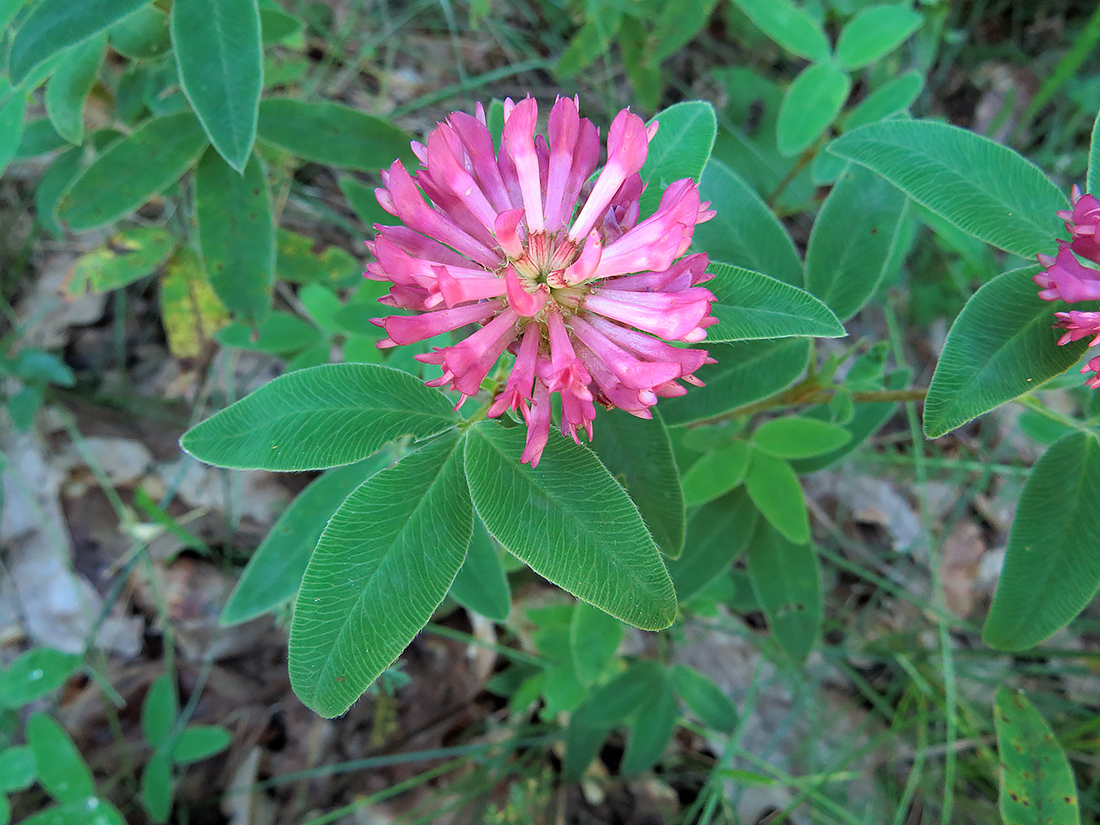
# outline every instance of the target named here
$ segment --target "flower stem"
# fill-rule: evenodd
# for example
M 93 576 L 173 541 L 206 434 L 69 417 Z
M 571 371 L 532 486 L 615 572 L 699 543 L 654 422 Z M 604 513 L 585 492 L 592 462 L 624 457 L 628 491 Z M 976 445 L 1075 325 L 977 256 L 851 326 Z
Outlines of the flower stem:
M 837 395 L 838 387 L 820 387 L 812 376 L 779 394 L 766 399 L 736 408 L 719 416 L 697 422 L 691 426 L 703 426 L 716 424 L 770 410 L 826 403 Z M 853 392 L 850 396 L 853 403 L 875 403 L 923 401 L 927 393 L 926 387 L 901 390 L 885 390 Z

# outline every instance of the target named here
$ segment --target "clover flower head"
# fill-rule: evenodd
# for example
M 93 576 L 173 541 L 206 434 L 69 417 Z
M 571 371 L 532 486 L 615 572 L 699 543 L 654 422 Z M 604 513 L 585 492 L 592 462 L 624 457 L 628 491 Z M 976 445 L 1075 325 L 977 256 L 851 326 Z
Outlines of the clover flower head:
M 474 116 L 456 111 L 412 148 L 423 166 L 411 176 L 399 160 L 383 173 L 377 201 L 404 226 L 376 226 L 377 238 L 367 244 L 375 259 L 364 275 L 392 284 L 382 303 L 420 313 L 374 319 L 387 332 L 379 347 L 407 345 L 472 325 L 479 327 L 462 341 L 416 358 L 441 367 L 443 375 L 426 383 L 458 391 L 462 402 L 477 392 L 505 352 L 516 356 L 504 385 L 496 388 L 488 416 L 519 409 L 529 428 L 522 460 L 536 466 L 550 435 L 552 394 L 560 396 L 560 430 L 578 441 L 578 430 L 591 437 L 596 403 L 647 418 L 657 399 L 686 393 L 679 381 L 700 385 L 693 373 L 711 360 L 705 350 L 672 346 L 669 341 L 700 343 L 715 320 L 710 312 L 714 296 L 700 285 L 710 279 L 706 254 L 687 254 L 695 225 L 714 217 L 691 179 L 676 180 L 665 189 L 655 214 L 641 219 L 642 169 L 656 128 L 625 109 L 614 118 L 607 135 L 607 161 L 593 181 L 602 154 L 598 128 L 580 116 L 576 99 L 558 99 L 550 113 L 546 138 L 536 133 L 538 106 L 530 97 L 515 103 L 506 100 L 501 145 L 496 148 L 480 103 Z
M 1058 211 L 1058 216 L 1062 218 L 1073 241 L 1058 240 L 1057 256 L 1036 255 L 1044 270 L 1032 277 L 1040 288 L 1039 297 L 1047 301 L 1061 300 L 1071 304 L 1082 301 L 1100 300 L 1100 270 L 1083 264 L 1081 258 L 1100 266 L 1100 239 L 1097 234 L 1100 223 L 1100 202 L 1091 194 L 1083 194 L 1076 184 L 1071 191 L 1072 209 Z M 1100 344 L 1100 312 L 1071 311 L 1057 312 L 1054 327 L 1065 331 L 1057 343 L 1063 345 L 1092 336 L 1091 347 Z M 1100 388 L 1100 355 L 1089 360 L 1080 372 L 1094 374 L 1085 383 L 1092 388 Z

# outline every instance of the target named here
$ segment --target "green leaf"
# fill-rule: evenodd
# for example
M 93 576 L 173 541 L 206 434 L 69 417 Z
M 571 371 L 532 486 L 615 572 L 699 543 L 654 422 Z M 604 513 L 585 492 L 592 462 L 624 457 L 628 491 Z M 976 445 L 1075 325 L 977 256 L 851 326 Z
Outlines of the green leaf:
M 669 560 L 668 565 L 679 600 L 683 603 L 702 590 L 739 557 L 752 537 L 757 519 L 757 510 L 743 488 L 708 503 L 695 512 L 688 524 L 684 553 L 679 559 Z
M 160 282 L 160 303 L 161 315 L 170 351 L 176 358 L 193 358 L 199 356 L 205 346 L 219 329 L 229 322 L 229 315 L 214 293 L 196 252 L 189 246 L 184 246 L 167 262 L 165 275 Z
M 609 732 L 633 713 L 655 692 L 659 691 L 663 677 L 661 666 L 652 661 L 642 660 L 632 664 L 621 674 L 605 685 L 592 691 L 581 706 L 573 713 L 566 731 L 566 748 L 563 771 L 567 779 L 577 781 L 588 767 Z
M 1055 311 L 1062 307 L 1039 299 L 1032 277 L 1040 268 L 1031 266 L 1004 273 L 983 286 L 969 300 L 949 331 L 924 404 L 924 433 L 931 438 L 937 438 L 975 418 L 1025 393 L 1034 391 L 1075 364 L 1088 347 L 1087 339 L 1057 347 L 1058 332 L 1052 328 Z
M 618 619 L 584 602 L 578 602 L 574 608 L 569 629 L 569 641 L 572 662 L 577 678 L 584 687 L 590 687 L 599 680 L 615 656 L 624 634 L 624 626 Z
M 243 173 L 255 140 L 263 75 L 263 65 L 259 13 L 256 0 L 173 0 L 170 16 L 170 34 L 183 91 L 215 149 L 234 170 Z
M 126 821 L 112 804 L 96 797 L 90 797 L 69 801 L 59 805 L 51 806 L 27 818 L 20 821 L 19 825 L 126 825 Z
M 696 100 L 674 104 L 655 115 L 649 123 L 660 123 L 657 134 L 649 144 L 646 161 L 641 171 L 642 180 L 649 184 L 641 199 L 641 215 L 644 219 L 654 212 L 666 187 L 675 181 L 686 178 L 699 180 L 710 157 L 717 131 L 716 113 L 709 102 Z
M 61 199 L 59 206 L 61 217 L 76 231 L 84 231 L 110 223 L 127 215 L 174 182 L 198 159 L 206 145 L 206 139 L 198 122 L 190 112 L 181 112 L 148 120 L 131 134 L 112 144 L 77 178 Z
M 463 477 L 462 440 L 452 435 L 436 439 L 368 480 L 348 497 L 331 519 L 308 566 L 296 606 L 290 640 L 290 677 L 295 692 L 306 705 L 327 718 L 343 713 L 400 654 L 425 624 L 447 593 L 461 565 L 471 537 L 472 511 Z
M 1002 822 L 1017 825 L 1080 825 L 1080 817 L 1077 791 L 1072 770 L 1061 747 L 1048 724 L 1023 693 L 1003 687 L 997 693 L 994 706 L 994 720 L 1000 764 L 999 779 L 999 804 Z
M 172 747 L 171 756 L 173 762 L 180 765 L 185 765 L 200 761 L 216 754 L 227 748 L 232 741 L 232 737 L 228 730 L 219 726 L 199 725 L 192 725 L 182 731 Z
M 788 540 L 795 543 L 805 543 L 810 536 L 807 510 L 802 490 L 797 477 L 788 462 L 759 451 L 753 451 L 745 479 L 746 489 L 754 504 L 767 521 Z
M 450 589 L 450 594 L 459 604 L 496 622 L 506 623 L 511 611 L 511 593 L 506 572 L 492 539 L 482 521 L 478 517 L 474 522 L 472 535 L 465 559 Z
M 211 284 L 225 307 L 234 313 L 260 322 L 269 313 L 275 274 L 275 228 L 270 200 L 261 161 L 254 155 L 241 173 L 234 172 L 218 154 L 208 151 L 198 166 L 195 177 L 195 204 L 201 249 Z
M 206 463 L 237 469 L 265 469 L 275 471 L 295 471 L 333 467 L 360 461 L 402 434 L 424 439 L 454 426 L 456 420 L 446 396 L 425 386 L 408 374 L 382 366 L 367 364 L 330 364 L 284 374 L 188 431 L 180 441 L 183 449 Z
M 820 27 L 809 14 L 787 0 L 735 0 L 736 4 L 754 24 L 779 45 L 795 55 L 816 61 L 829 59 L 830 54 L 829 45 Z
M 835 450 L 813 457 L 795 460 L 790 463 L 798 476 L 818 471 L 841 460 L 878 431 L 893 415 L 897 407 L 897 402 L 857 403 L 852 419 L 844 427 L 851 436 L 847 442 Z M 910 373 L 907 369 L 890 374 L 885 383 L 885 389 L 896 390 L 904 389 L 910 378 Z
M 717 214 L 711 220 L 696 226 L 693 238 L 693 248 L 707 253 L 712 261 L 721 261 L 765 274 L 794 286 L 801 286 L 803 282 L 802 264 L 792 241 L 783 225 L 756 192 L 730 168 L 713 157 L 705 168 L 699 187 L 700 199 L 711 202 L 711 207 Z
M 322 340 L 322 335 L 315 326 L 296 316 L 280 311 L 275 311 L 256 327 L 243 323 L 230 324 L 219 330 L 216 335 L 216 340 L 224 346 L 286 356 L 311 346 Z
M 19 83 L 42 62 L 65 48 L 80 42 L 106 29 L 118 20 L 148 4 L 149 0 L 101 0 L 85 3 L 68 0 L 42 0 L 33 9 L 12 40 L 8 60 L 9 76 L 13 83 Z
M 739 485 L 743 481 L 748 465 L 751 450 L 745 441 L 734 441 L 706 454 L 699 459 L 688 469 L 683 478 L 685 502 L 690 507 L 702 505 L 725 494 Z
M 53 798 L 62 803 L 85 798 L 94 794 L 94 784 L 91 772 L 73 742 L 57 722 L 41 712 L 35 712 L 29 719 L 26 726 L 27 741 L 34 755 L 40 783 Z
M 924 85 L 924 77 L 920 72 L 910 71 L 884 84 L 872 92 L 853 109 L 844 119 L 844 130 L 849 131 L 864 125 L 882 120 L 893 115 L 907 110 L 920 93 Z
M 769 420 L 756 429 L 752 438 L 753 447 L 778 458 L 789 459 L 807 458 L 828 453 L 844 445 L 851 437 L 847 430 L 834 424 L 808 417 L 789 416 Z
M 845 72 L 830 63 L 819 63 L 808 66 L 796 77 L 787 91 L 780 107 L 777 125 L 777 145 L 781 154 L 788 157 L 796 155 L 809 147 L 826 130 L 843 107 L 851 88 L 851 81 Z
M 844 26 L 838 39 L 836 57 L 840 66 L 850 70 L 859 69 L 872 63 L 899 47 L 922 24 L 923 16 L 904 5 L 873 5 L 864 8 Z
M 25 386 L 8 399 L 7 404 L 8 413 L 16 430 L 20 432 L 27 432 L 32 427 L 43 400 L 43 391 L 40 387 Z
M 805 291 L 763 274 L 720 262 L 712 262 L 707 270 L 716 277 L 706 284 L 717 300 L 712 306 L 712 313 L 719 322 L 707 330 L 707 341 L 720 342 L 809 336 L 822 337 L 842 337 L 848 334 L 829 308 L 817 298 Z
M 65 148 L 71 148 L 70 144 L 58 134 L 48 117 L 34 119 L 25 123 L 14 158 L 14 160 L 21 160 L 39 156 Z
M 80 170 L 83 159 L 83 151 L 78 147 L 72 147 L 56 157 L 51 165 L 41 178 L 35 192 L 35 219 L 56 239 L 64 238 L 64 231 L 57 221 L 56 213 L 58 202 L 62 194 L 69 186 Z M 4 164 L 0 163 L 0 174 Z
M 683 493 L 667 429 L 659 413 L 655 412 L 652 419 L 647 420 L 613 410 L 608 414 L 599 416 L 594 426 L 594 436 L 591 447 L 607 469 L 624 488 L 638 509 L 655 542 L 666 556 L 679 556 L 683 546 L 685 521 Z
M 132 60 L 150 60 L 161 56 L 168 52 L 171 47 L 167 14 L 155 6 L 146 6 L 114 24 L 107 31 L 112 49 Z
M 710 729 L 724 733 L 733 733 L 737 727 L 739 719 L 734 703 L 708 678 L 693 668 L 682 664 L 673 666 L 671 673 L 676 692 L 687 707 Z
M 969 234 L 1004 250 L 1029 258 L 1039 252 L 1053 251 L 1055 239 L 1065 232 L 1056 212 L 1067 207 L 1067 198 L 1039 168 L 1009 148 L 967 130 L 945 124 L 918 120 L 893 120 L 870 124 L 845 134 L 830 144 L 827 151 L 851 159 L 886 178 L 916 201 Z
M 653 767 L 663 755 L 675 731 L 678 719 L 675 690 L 669 673 L 666 669 L 661 674 L 659 685 L 656 691 L 651 691 L 647 700 L 639 709 L 629 728 L 626 746 L 619 772 L 625 776 L 636 775 Z
M 808 543 L 793 543 L 767 524 L 762 523 L 749 546 L 748 555 L 748 569 L 754 592 L 767 619 L 770 633 L 783 650 L 797 663 L 804 663 L 820 634 L 823 615 L 823 600 L 819 566 L 813 547 Z
M 170 760 L 168 753 L 157 753 L 146 763 L 141 782 L 141 797 L 142 803 L 152 820 L 157 823 L 166 823 L 171 812 L 174 791 Z
M 26 789 L 34 782 L 37 776 L 37 768 L 33 752 L 29 746 L 9 746 L 0 752 L 0 794 L 9 793 Z
M 1095 538 L 1100 527 L 1094 496 L 1100 492 L 1100 444 L 1093 435 L 1077 432 L 1062 437 L 1037 462 L 1024 486 L 1010 533 L 1004 566 L 983 633 L 983 641 L 992 647 L 1010 651 L 1025 650 L 1045 640 L 1075 618 L 1090 602 L 1100 588 L 1100 559 L 1094 551 Z
M 363 266 L 345 250 L 337 246 L 330 246 L 319 254 L 314 251 L 314 239 L 279 228 L 277 232 L 277 256 L 276 271 L 279 279 L 299 283 L 316 283 L 334 287 L 357 285 L 364 282 L 362 275 Z
M 375 173 L 381 168 L 388 168 L 395 159 L 413 160 L 407 134 L 386 121 L 333 102 L 313 103 L 277 97 L 262 100 L 259 111 L 259 137 L 275 144 L 304 159 L 323 164 Z
M 338 184 L 341 192 L 362 223 L 367 227 L 372 227 L 377 223 L 388 223 L 392 217 L 377 203 L 374 186 L 369 186 L 350 176 L 344 176 L 339 179 Z
M 46 647 L 35 647 L 21 654 L 4 670 L 0 672 L 0 708 L 17 709 L 55 690 L 65 683 L 80 668 L 81 656 Z
M 77 260 L 65 291 L 69 296 L 77 297 L 87 290 L 100 294 L 124 287 L 151 274 L 159 268 L 173 252 L 180 240 L 163 227 L 143 226 L 131 228 L 115 234 L 104 244 L 86 253 Z
M 19 351 L 16 357 L 14 367 L 15 375 L 27 384 L 42 384 L 53 383 L 61 386 L 72 387 L 75 383 L 75 377 L 71 369 L 58 357 L 45 351 L 34 348 L 24 348 Z
M 716 4 L 716 0 L 690 0 L 686 2 L 666 2 L 655 22 L 655 32 L 660 33 L 658 37 L 650 36 L 648 45 L 651 50 L 648 60 L 655 66 L 688 45 L 708 22 Z
M 293 39 L 300 43 L 301 41 L 300 35 L 304 27 L 304 20 L 286 12 L 276 6 L 272 6 L 260 8 L 260 16 L 262 35 L 264 45 L 289 41 Z
M 1087 189 L 1089 193 L 1100 191 L 1100 114 L 1098 114 L 1093 127 L 1091 135 L 1087 176 Z
M 16 91 L 10 101 L 0 107 L 0 175 L 15 156 L 20 145 L 24 129 L 24 120 L 27 102 L 26 97 Z M 3 79 L 0 77 L 0 93 L 4 91 Z
M 729 344 L 707 345 L 707 351 L 718 363 L 702 366 L 695 375 L 707 385 L 702 388 L 691 388 L 686 395 L 662 400 L 660 406 L 663 417 L 670 426 L 686 424 L 709 419 L 779 392 L 794 383 L 806 368 L 810 355 L 810 341 L 799 338 L 774 341 L 748 341 Z
M 909 198 L 892 184 L 863 168 L 850 164 L 831 191 L 815 221 L 806 255 L 806 288 L 822 300 L 844 321 L 852 317 L 876 291 L 890 269 L 908 212 Z
M 159 748 L 167 739 L 175 724 L 178 713 L 178 700 L 174 676 L 166 672 L 155 679 L 148 692 L 142 707 L 141 723 L 146 740 L 154 749 Z
M 623 19 L 623 10 L 612 4 L 596 4 L 586 16 L 586 22 L 573 36 L 568 46 L 560 56 L 555 72 L 559 79 L 569 78 L 590 65 L 599 56 L 607 52 L 610 39 L 618 35 Z M 499 145 L 499 135 L 494 142 Z
M 310 557 L 329 519 L 349 494 L 367 479 L 390 463 L 393 454 L 384 450 L 362 461 L 326 472 L 305 488 L 283 512 L 249 560 L 227 602 L 220 619 L 222 625 L 226 626 L 250 620 L 295 597 L 298 592 Z
M 473 501 L 491 534 L 533 570 L 579 598 L 638 628 L 658 631 L 672 623 L 676 612 L 675 593 L 660 555 L 635 506 L 590 450 L 558 436 L 549 440 L 537 468 L 519 462 L 526 436 L 522 428 L 507 429 L 493 424 L 470 429 L 466 450 L 467 476 Z
M 48 117 L 58 134 L 70 143 L 79 145 L 83 142 L 84 128 L 84 111 L 85 101 L 95 81 L 106 48 L 106 34 L 99 34 L 69 49 L 47 84 L 45 96 L 45 104 Z

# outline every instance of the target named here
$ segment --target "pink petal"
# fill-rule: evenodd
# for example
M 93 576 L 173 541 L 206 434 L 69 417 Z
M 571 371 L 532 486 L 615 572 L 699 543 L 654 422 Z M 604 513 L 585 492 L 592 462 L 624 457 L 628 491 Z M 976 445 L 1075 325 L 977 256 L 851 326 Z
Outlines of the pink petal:
M 503 151 L 510 156 L 515 165 L 519 185 L 527 218 L 527 224 L 529 232 L 542 232 L 544 227 L 540 168 L 533 137 L 537 118 L 537 102 L 532 98 L 528 97 L 516 105 L 504 127 L 502 141 Z
M 398 345 L 405 345 L 426 339 L 445 332 L 454 330 L 471 323 L 478 323 L 487 320 L 503 308 L 502 301 L 487 301 L 482 303 L 450 309 L 438 310 L 415 316 L 389 316 L 381 320 L 389 339 Z
M 611 123 L 608 139 L 608 160 L 596 181 L 593 190 L 569 232 L 570 239 L 577 243 L 587 235 L 604 212 L 622 183 L 631 175 L 639 172 L 644 165 L 648 149 L 648 139 L 644 122 L 628 110 L 622 110 Z

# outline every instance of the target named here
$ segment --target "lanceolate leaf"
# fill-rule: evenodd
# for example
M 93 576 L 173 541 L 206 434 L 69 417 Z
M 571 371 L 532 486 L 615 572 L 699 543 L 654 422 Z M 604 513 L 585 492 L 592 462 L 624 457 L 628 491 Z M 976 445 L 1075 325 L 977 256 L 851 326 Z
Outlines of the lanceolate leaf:
M 767 521 L 788 540 L 794 543 L 803 543 L 809 540 L 808 516 L 803 493 L 796 475 L 788 462 L 754 449 L 745 478 L 745 487 L 754 504 Z
M 0 174 L 2 174 L 10 161 L 14 158 L 20 145 L 24 130 L 24 121 L 27 104 L 25 96 L 18 92 L 14 92 L 9 100 L 0 107 Z M 7 84 L 0 77 L 0 93 L 6 91 Z
M 685 521 L 683 494 L 667 430 L 659 414 L 655 411 L 652 419 L 646 421 L 616 410 L 601 416 L 595 421 L 592 448 L 608 470 L 625 489 L 639 511 L 658 547 L 668 556 L 678 556 L 683 546 Z
M 778 150 L 785 156 L 796 155 L 811 145 L 826 129 L 843 107 L 851 87 L 851 81 L 843 71 L 830 63 L 819 63 L 808 66 L 795 79 L 787 91 L 780 108 L 776 134 Z
M 45 102 L 48 117 L 59 135 L 69 142 L 78 145 L 82 142 L 84 133 L 84 120 L 83 113 L 86 99 L 94 83 L 106 47 L 106 34 L 99 34 L 70 49 L 48 82 L 46 89 Z
M 511 593 L 505 569 L 492 539 L 480 518 L 475 518 L 470 543 L 465 560 L 451 587 L 449 595 L 463 606 L 497 622 L 506 622 L 511 612 Z
M 693 238 L 693 247 L 708 254 L 711 261 L 721 261 L 765 274 L 794 286 L 801 286 L 803 279 L 802 265 L 793 243 L 785 228 L 756 192 L 731 169 L 713 157 L 704 170 L 699 189 L 701 200 L 710 202 L 716 216 L 709 221 L 696 226 Z
M 206 145 L 206 138 L 199 123 L 191 112 L 182 112 L 149 120 L 131 134 L 110 146 L 77 178 L 58 204 L 61 216 L 76 231 L 83 231 L 110 223 L 126 215 L 143 204 L 179 178 L 199 157 Z
M 389 166 L 397 158 L 412 159 L 408 135 L 388 122 L 343 105 L 330 102 L 312 103 L 286 98 L 268 98 L 261 102 L 259 112 L 259 136 L 307 160 L 339 167 L 357 169 L 374 173 Z
M 73 2 L 69 0 L 43 0 L 34 9 L 12 39 L 8 67 L 11 81 L 18 84 L 40 63 L 65 48 L 104 30 L 116 21 L 147 4 L 151 0 L 97 0 L 93 2 Z
M 329 468 L 359 461 L 402 434 L 425 439 L 453 426 L 457 420 L 445 395 L 426 387 L 409 374 L 379 365 L 347 363 L 318 366 L 284 374 L 185 433 L 180 443 L 187 452 L 208 463 L 229 468 L 292 471 Z
M 799 56 L 815 61 L 826 60 L 830 53 L 828 42 L 820 28 L 808 14 L 788 0 L 735 0 L 737 4 L 756 26 L 782 47 Z
M 908 197 L 888 181 L 852 163 L 842 175 L 830 193 L 816 219 L 807 250 L 806 288 L 822 300 L 844 321 L 853 316 L 874 293 L 887 273 L 908 211 Z
M 857 162 L 889 180 L 909 196 L 969 234 L 995 246 L 1028 258 L 1039 252 L 1054 252 L 1055 239 L 1065 232 L 1055 212 L 1068 206 L 1066 197 L 1040 169 L 1009 148 L 964 129 L 930 121 L 896 120 L 870 124 L 849 132 L 829 145 L 829 151 Z
M 671 560 L 668 565 L 679 600 L 685 601 L 701 590 L 742 554 L 753 534 L 758 516 L 757 511 L 744 489 L 736 489 L 732 493 L 708 503 L 696 511 L 689 522 L 684 552 L 680 558 Z
M 749 547 L 748 558 L 748 569 L 754 592 L 768 620 L 769 629 L 775 639 L 794 661 L 803 663 L 813 647 L 820 631 L 823 614 L 820 574 L 816 555 L 810 543 L 795 544 L 766 524 L 762 523 Z
M 843 337 L 847 332 L 830 309 L 808 292 L 760 273 L 723 263 L 712 262 L 707 270 L 716 277 L 705 285 L 718 299 L 712 306 L 712 313 L 720 322 L 707 330 L 707 341 L 720 342 L 807 336 L 824 337 Z
M 1002 274 L 985 285 L 971 297 L 950 330 L 930 385 L 924 408 L 924 433 L 931 438 L 935 438 L 1027 392 L 1035 390 L 1073 365 L 1088 347 L 1087 339 L 1057 347 L 1058 332 L 1052 328 L 1055 312 L 1060 306 L 1039 299 L 1032 277 L 1039 267 L 1025 267 Z
M 652 121 L 660 124 L 657 134 L 649 145 L 646 161 L 641 173 L 642 180 L 650 184 L 641 197 L 641 215 L 644 219 L 655 211 L 660 201 L 660 197 L 667 185 L 677 180 L 690 177 L 698 181 L 710 157 L 717 131 L 716 115 L 712 105 L 704 101 L 689 101 L 672 105 L 656 115 Z
M 308 566 L 296 606 L 290 640 L 290 674 L 293 690 L 306 705 L 327 718 L 343 713 L 395 659 L 425 625 L 446 594 L 462 564 L 471 535 L 472 509 L 463 476 L 462 440 L 450 434 L 431 442 L 390 468 L 380 472 L 354 491 L 333 515 Z
M 1096 538 L 1100 533 L 1100 515 L 1095 504 L 1100 493 L 1100 444 L 1094 436 L 1076 431 L 1060 439 L 1038 460 L 1024 487 L 1010 534 L 1003 570 L 983 633 L 983 640 L 992 647 L 1010 651 L 1023 650 L 1038 644 L 1069 623 L 1092 600 L 1100 586 L 1100 556 L 1096 551 Z
M 215 149 L 233 169 L 243 172 L 254 142 L 263 74 L 263 65 L 259 13 L 256 0 L 174 0 L 171 7 L 170 32 L 182 88 Z
M 254 154 L 241 174 L 230 168 L 218 153 L 208 151 L 198 166 L 195 177 L 195 200 L 200 245 L 211 285 L 226 308 L 235 314 L 256 322 L 262 321 L 269 313 L 276 261 L 275 227 L 262 164 Z
M 42 712 L 35 712 L 29 719 L 26 726 L 27 742 L 35 756 L 38 772 L 38 779 L 51 796 L 59 802 L 68 802 L 89 797 L 95 790 L 91 772 L 72 740 L 59 724 Z
M 382 451 L 360 462 L 331 470 L 315 480 L 297 496 L 282 514 L 249 560 L 221 615 L 221 625 L 230 625 L 250 620 L 293 598 L 298 592 L 310 557 L 329 519 L 350 493 L 367 479 L 389 464 L 392 458 L 388 451 Z
M 621 773 L 627 776 L 638 774 L 651 768 L 658 762 L 665 751 L 675 731 L 678 717 L 675 692 L 670 669 L 662 669 L 658 690 L 650 693 L 645 703 L 639 709 L 629 728 L 626 746 L 620 766 Z
M 521 428 L 506 429 L 493 423 L 470 429 L 466 451 L 467 475 L 474 504 L 490 532 L 509 550 L 539 574 L 587 602 L 640 629 L 657 630 L 671 625 L 676 613 L 676 597 L 664 563 L 635 506 L 590 449 L 558 437 L 550 438 L 537 469 L 520 463 L 526 432 Z
M 706 345 L 706 350 L 718 363 L 700 368 L 695 375 L 707 384 L 702 388 L 691 387 L 686 395 L 662 400 L 660 406 L 665 422 L 671 426 L 709 419 L 782 391 L 796 380 L 805 370 L 810 354 L 810 341 L 799 338 L 774 341 L 748 341 L 729 344 Z
M 1002 687 L 997 694 L 994 707 L 994 718 L 1000 764 L 1000 788 L 999 799 L 1002 822 L 1019 825 L 1079 825 L 1080 817 L 1077 791 L 1072 770 L 1050 727 L 1024 694 Z
M 872 63 L 895 49 L 919 27 L 923 20 L 921 15 L 903 5 L 874 5 L 861 10 L 842 30 L 838 40 L 836 54 L 838 63 L 845 69 L 857 69 Z

